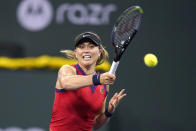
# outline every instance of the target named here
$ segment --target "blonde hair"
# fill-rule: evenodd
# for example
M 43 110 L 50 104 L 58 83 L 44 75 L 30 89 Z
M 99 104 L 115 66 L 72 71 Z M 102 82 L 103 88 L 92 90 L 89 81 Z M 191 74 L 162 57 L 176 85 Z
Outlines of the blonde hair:
M 108 60 L 109 56 L 108 53 L 105 48 L 101 45 L 100 44 L 99 48 L 101 52 L 101 54 L 96 63 L 96 65 L 99 65 L 103 63 Z M 75 53 L 73 50 L 61 50 L 63 51 L 59 51 L 67 56 L 67 58 L 77 60 Z

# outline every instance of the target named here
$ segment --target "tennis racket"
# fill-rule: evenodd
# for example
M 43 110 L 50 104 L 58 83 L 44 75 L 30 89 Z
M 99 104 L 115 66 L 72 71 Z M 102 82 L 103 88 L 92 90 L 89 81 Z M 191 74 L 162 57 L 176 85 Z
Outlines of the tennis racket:
M 136 34 L 139 28 L 143 14 L 143 11 L 141 7 L 137 6 L 131 6 L 122 13 L 118 18 L 113 28 L 112 33 L 112 44 L 114 48 L 114 57 L 112 65 L 109 72 L 111 74 L 115 74 L 117 68 L 119 64 L 121 57 L 128 46 L 129 45 Z

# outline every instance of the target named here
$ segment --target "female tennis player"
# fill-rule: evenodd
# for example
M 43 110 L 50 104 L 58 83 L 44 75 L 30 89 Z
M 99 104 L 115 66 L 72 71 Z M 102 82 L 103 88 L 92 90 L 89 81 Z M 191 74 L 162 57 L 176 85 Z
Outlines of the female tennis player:
M 78 35 L 75 39 L 75 51 L 67 50 L 61 51 L 66 54 L 70 58 L 78 60 L 78 64 L 70 66 L 71 65 L 65 65 L 60 68 L 57 79 L 56 84 L 55 93 L 55 97 L 50 125 L 49 130 L 52 131 L 92 131 L 92 129 L 98 129 L 108 122 L 110 118 L 114 112 L 121 99 L 126 95 L 123 88 L 119 93 L 115 93 L 109 102 L 108 106 L 109 107 L 105 108 L 107 95 L 109 91 L 109 85 L 113 84 L 116 78 L 114 74 L 110 74 L 107 72 L 101 74 L 95 71 L 95 66 L 100 64 L 104 62 L 108 58 L 108 54 L 102 45 L 100 37 L 96 34 L 92 32 L 85 32 Z

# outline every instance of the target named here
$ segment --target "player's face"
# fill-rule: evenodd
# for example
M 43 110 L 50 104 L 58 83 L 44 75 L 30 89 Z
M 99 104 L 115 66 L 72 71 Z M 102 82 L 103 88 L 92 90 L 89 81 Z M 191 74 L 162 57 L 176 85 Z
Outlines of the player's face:
M 76 57 L 79 63 L 83 65 L 83 66 L 87 66 L 96 65 L 96 61 L 97 61 L 101 53 L 99 47 L 100 46 L 97 46 L 89 42 L 85 42 L 80 44 L 76 47 L 75 51 Z

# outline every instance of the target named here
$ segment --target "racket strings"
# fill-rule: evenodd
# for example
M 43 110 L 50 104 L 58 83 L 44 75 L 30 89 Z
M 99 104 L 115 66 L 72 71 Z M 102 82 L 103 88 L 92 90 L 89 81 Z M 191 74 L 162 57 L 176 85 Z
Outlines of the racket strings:
M 130 8 L 126 10 L 121 16 L 122 17 L 119 17 L 117 22 L 116 22 L 113 32 L 112 36 L 113 34 L 112 40 L 114 45 L 118 48 L 122 49 L 127 46 L 130 40 L 131 40 L 133 35 L 134 35 L 136 30 L 138 30 L 140 24 L 141 18 L 142 16 L 140 11 L 135 9 L 136 8 Z
M 132 6 L 124 11 L 117 20 L 114 26 L 112 33 L 112 42 L 115 48 L 115 61 L 119 61 L 123 53 L 135 35 L 139 27 L 142 17 L 143 12 L 141 8 L 138 6 Z
M 133 12 L 135 13 L 130 13 L 121 18 L 120 22 L 119 22 L 117 27 L 116 28 L 115 38 L 114 40 L 117 46 L 117 44 L 119 44 L 123 45 L 125 43 L 125 39 L 126 41 L 137 29 L 139 25 L 140 24 L 138 24 L 141 18 L 139 14 L 137 13 L 139 12 Z
M 134 12 L 136 13 L 128 14 L 130 15 L 125 15 L 125 16 L 122 20 L 119 25 L 119 30 L 121 34 L 122 32 L 122 34 L 126 32 L 128 32 L 132 33 L 133 31 L 133 29 L 137 29 L 137 24 L 139 20 L 139 16 L 138 13 Z
M 125 42 L 126 44 L 125 38 L 126 40 L 129 36 L 129 33 L 125 32 L 124 35 L 121 36 L 117 35 L 115 37 L 114 43 L 116 46 L 116 47 L 120 48 L 124 48 Z
M 114 40 L 116 44 L 119 44 L 124 45 L 125 41 L 126 39 L 127 41 L 127 37 L 128 39 L 130 35 L 134 33 L 134 29 L 133 29 L 129 27 L 131 23 L 132 22 L 126 23 L 126 21 L 125 21 L 121 23 L 121 27 L 120 25 L 118 29 L 116 32 L 116 34 L 114 38 L 116 39 Z

